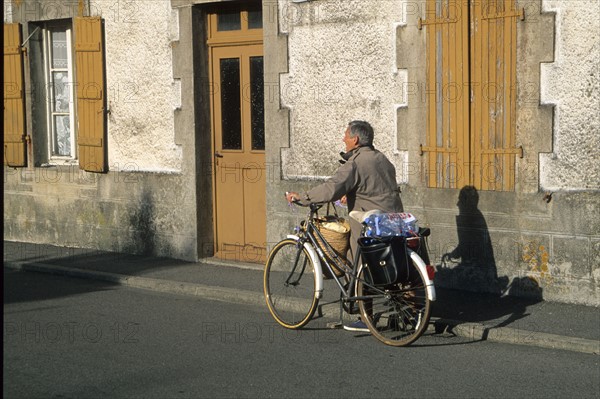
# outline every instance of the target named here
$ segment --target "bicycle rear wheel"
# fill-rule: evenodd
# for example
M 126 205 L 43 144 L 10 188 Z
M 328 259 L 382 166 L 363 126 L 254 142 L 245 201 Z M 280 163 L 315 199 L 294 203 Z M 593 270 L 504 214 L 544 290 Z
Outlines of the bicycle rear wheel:
M 316 279 L 315 268 L 308 252 L 302 244 L 292 239 L 285 239 L 275 245 L 269 254 L 264 272 L 264 292 L 267 305 L 271 314 L 278 323 L 286 328 L 297 329 L 307 324 L 313 316 L 318 304 L 318 299 L 316 295 Z
M 419 338 L 426 330 L 430 317 L 430 299 L 427 294 L 424 276 L 411 259 L 412 264 L 410 281 L 403 282 L 383 287 L 372 287 L 360 280 L 357 283 L 357 296 L 370 296 L 371 298 L 358 301 L 361 315 L 363 320 L 375 338 L 388 345 L 395 346 L 405 346 L 409 345 Z

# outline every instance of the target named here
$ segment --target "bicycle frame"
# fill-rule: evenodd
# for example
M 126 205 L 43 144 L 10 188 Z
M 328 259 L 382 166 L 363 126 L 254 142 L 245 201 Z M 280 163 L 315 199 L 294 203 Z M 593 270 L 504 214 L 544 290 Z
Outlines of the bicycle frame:
M 306 248 L 315 266 L 316 280 L 315 294 L 320 300 L 323 290 L 323 273 L 322 264 L 324 264 L 330 274 L 333 278 L 337 285 L 342 297 L 342 301 L 351 304 L 356 301 L 375 298 L 386 294 L 385 290 L 371 284 L 359 277 L 361 264 L 360 259 L 360 247 L 354 257 L 351 269 L 343 263 L 339 261 L 339 258 L 333 249 L 322 235 L 314 223 L 314 218 L 320 206 L 315 204 L 311 204 L 308 216 L 304 222 L 304 229 L 302 235 L 288 235 L 287 237 L 299 242 Z M 354 296 L 350 293 L 354 288 L 359 280 L 372 291 L 375 295 L 367 296 Z M 423 270 L 427 276 L 425 264 L 415 252 L 407 248 L 409 256 L 414 259 L 418 259 L 417 266 Z M 321 247 L 323 247 L 332 260 L 336 263 L 336 267 L 344 272 L 343 276 L 338 277 L 334 271 Z M 432 281 L 426 282 L 428 292 L 435 299 L 435 292 Z M 341 281 L 343 277 L 348 277 L 350 281 L 346 289 Z M 320 241 L 321 245 L 317 242 L 317 237 Z

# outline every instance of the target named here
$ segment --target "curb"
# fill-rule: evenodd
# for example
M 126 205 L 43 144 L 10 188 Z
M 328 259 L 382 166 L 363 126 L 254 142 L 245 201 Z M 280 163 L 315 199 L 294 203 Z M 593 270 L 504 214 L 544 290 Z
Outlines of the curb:
M 577 352 L 589 354 L 600 354 L 600 341 L 586 339 L 575 337 L 565 336 L 541 332 L 504 327 L 495 328 L 485 326 L 484 324 L 463 322 L 456 320 L 438 319 L 433 322 L 437 332 L 446 331 L 455 335 L 475 341 L 485 341 L 521 345 L 534 346 L 543 348 L 567 350 Z
M 199 284 L 173 281 L 72 268 L 41 263 L 4 261 L 4 267 L 15 270 L 58 275 L 109 282 L 124 286 L 161 292 L 200 297 L 204 299 L 231 303 L 264 306 L 264 294 L 246 290 L 210 286 Z M 586 339 L 512 328 L 508 327 L 490 328 L 483 324 L 463 322 L 458 320 L 440 319 L 430 321 L 437 333 L 446 332 L 475 341 L 486 341 L 539 347 L 544 348 L 565 350 L 589 354 L 600 354 L 600 341 Z M 331 319 L 339 319 L 339 306 L 327 306 L 333 304 L 320 304 L 318 312 L 320 317 Z
M 109 282 L 124 286 L 162 292 L 201 297 L 205 299 L 226 302 L 254 305 L 264 305 L 264 295 L 255 292 L 244 290 L 210 286 L 200 284 L 180 282 L 150 278 L 125 275 L 96 271 L 91 271 L 41 263 L 35 263 L 6 261 L 3 266 L 15 270 L 58 275 Z

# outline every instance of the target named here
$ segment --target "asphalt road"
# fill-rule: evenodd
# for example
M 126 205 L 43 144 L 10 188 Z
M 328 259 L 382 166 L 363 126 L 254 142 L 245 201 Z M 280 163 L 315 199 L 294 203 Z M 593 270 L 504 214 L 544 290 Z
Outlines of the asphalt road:
M 211 398 L 328 397 L 500 397 L 504 398 L 597 397 L 600 390 L 600 356 L 522 346 L 469 341 L 449 335 L 426 335 L 409 348 L 389 348 L 369 336 L 324 328 L 325 321 L 314 320 L 302 332 L 285 330 L 276 325 L 264 307 L 250 307 L 104 284 L 100 282 L 4 270 L 4 332 L 3 393 L 5 398 L 92 398 L 111 397 L 172 398 L 207 397 Z

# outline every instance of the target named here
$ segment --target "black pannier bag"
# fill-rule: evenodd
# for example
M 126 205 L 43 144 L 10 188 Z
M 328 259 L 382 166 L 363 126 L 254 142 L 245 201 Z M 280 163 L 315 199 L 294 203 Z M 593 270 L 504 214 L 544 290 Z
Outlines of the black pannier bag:
M 378 286 L 389 285 L 408 280 L 410 272 L 405 238 L 398 236 L 391 236 L 389 237 L 359 237 L 358 242 L 361 252 L 362 261 L 367 265 L 367 271 L 364 275 L 365 282 Z

